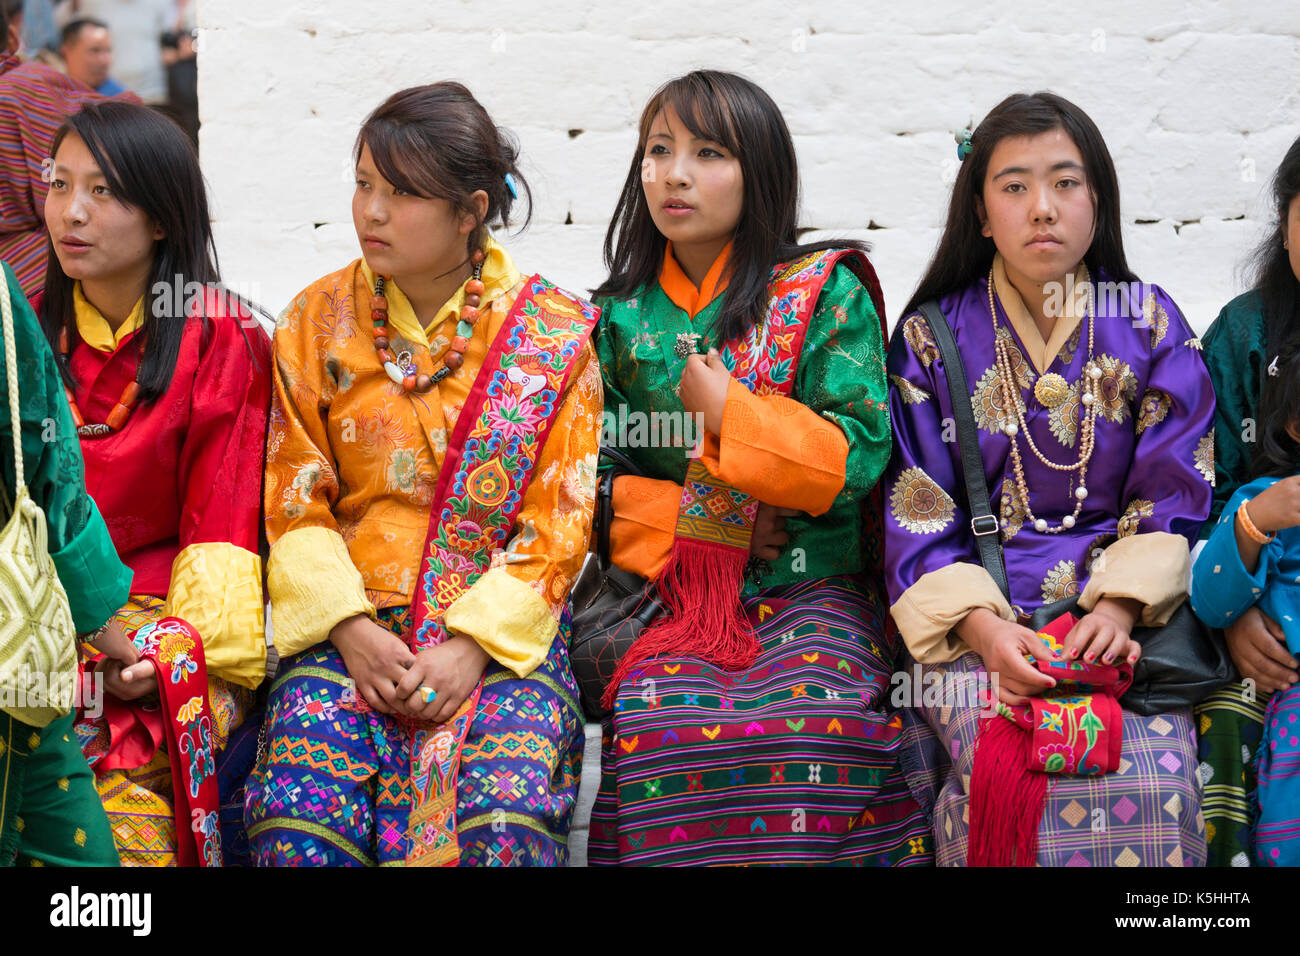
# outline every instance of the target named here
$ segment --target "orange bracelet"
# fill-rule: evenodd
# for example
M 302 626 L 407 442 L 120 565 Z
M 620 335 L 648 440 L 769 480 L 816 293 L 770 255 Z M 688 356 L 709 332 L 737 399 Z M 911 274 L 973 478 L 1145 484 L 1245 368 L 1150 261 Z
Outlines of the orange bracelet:
M 1239 506 L 1236 516 L 1244 532 L 1255 542 L 1262 545 L 1270 544 L 1275 538 L 1276 534 L 1266 535 L 1258 529 L 1249 516 L 1246 506 L 1248 502 L 1244 502 Z

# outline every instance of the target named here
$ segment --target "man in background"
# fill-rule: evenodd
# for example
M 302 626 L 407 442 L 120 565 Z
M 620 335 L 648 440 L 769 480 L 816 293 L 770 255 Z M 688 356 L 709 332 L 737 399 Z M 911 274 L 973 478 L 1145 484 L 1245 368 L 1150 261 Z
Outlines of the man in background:
M 69 16 L 76 18 L 93 18 L 108 25 L 114 42 L 114 73 L 121 84 L 139 96 L 142 101 L 151 106 L 165 103 L 168 99 L 167 76 L 163 60 L 161 39 L 163 35 L 174 30 L 177 17 L 175 0 L 69 0 Z
M 82 18 L 71 21 L 62 30 L 60 50 L 69 77 L 105 96 L 113 96 L 123 92 L 127 89 L 110 77 L 113 60 L 113 45 L 108 25 L 92 18 Z

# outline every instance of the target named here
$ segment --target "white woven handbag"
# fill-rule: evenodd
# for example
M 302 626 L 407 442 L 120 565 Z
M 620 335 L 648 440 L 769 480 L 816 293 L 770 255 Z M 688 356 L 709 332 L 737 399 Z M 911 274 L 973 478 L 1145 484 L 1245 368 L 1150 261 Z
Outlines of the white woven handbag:
M 66 594 L 49 553 L 45 512 L 31 499 L 25 482 L 13 311 L 7 283 L 0 274 L 0 323 L 3 327 L 9 406 L 15 458 L 16 493 L 8 522 L 0 532 L 0 709 L 19 721 L 40 728 L 69 712 L 74 702 L 76 682 L 75 628 Z

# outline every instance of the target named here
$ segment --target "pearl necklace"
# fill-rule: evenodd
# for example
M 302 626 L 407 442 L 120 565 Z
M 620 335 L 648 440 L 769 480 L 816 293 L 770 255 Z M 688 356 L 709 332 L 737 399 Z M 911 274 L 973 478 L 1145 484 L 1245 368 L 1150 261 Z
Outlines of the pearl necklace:
M 1090 283 L 1085 319 L 1088 323 L 1088 360 L 1086 364 L 1081 401 L 1084 408 L 1080 429 L 1080 456 L 1075 463 L 1064 465 L 1051 461 L 1038 449 L 1028 428 L 1009 353 L 1009 338 L 999 335 L 994 288 L 994 274 L 991 268 L 988 278 L 988 303 L 995 336 L 996 365 L 1000 388 L 1015 417 L 1003 419 L 1003 430 L 1010 440 L 1010 453 L 1016 490 L 1028 518 L 1039 533 L 1056 534 L 1074 527 L 1088 493 L 1086 483 L 1087 469 L 1095 447 L 1096 421 L 1100 408 L 1102 370 L 1093 359 L 1095 340 L 1095 314 Z M 1056 472 L 1079 472 L 1079 483 L 1074 492 L 1075 504 L 1073 512 L 1063 518 L 1061 524 L 1053 527 L 1044 519 L 1035 516 L 1030 504 L 1029 491 L 1016 438 L 1022 432 L 1030 450 L 1040 462 Z

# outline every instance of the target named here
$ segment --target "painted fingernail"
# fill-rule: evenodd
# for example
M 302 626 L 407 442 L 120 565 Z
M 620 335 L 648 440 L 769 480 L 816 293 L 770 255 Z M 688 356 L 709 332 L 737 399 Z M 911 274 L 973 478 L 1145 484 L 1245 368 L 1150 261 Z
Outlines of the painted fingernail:
M 1106 663 L 1110 663 L 1113 659 L 1113 655 L 1111 653 L 1107 653 L 1103 658 Z
M 1095 656 L 1091 651 L 1085 655 L 1084 660 L 1087 662 L 1091 662 L 1094 660 Z

